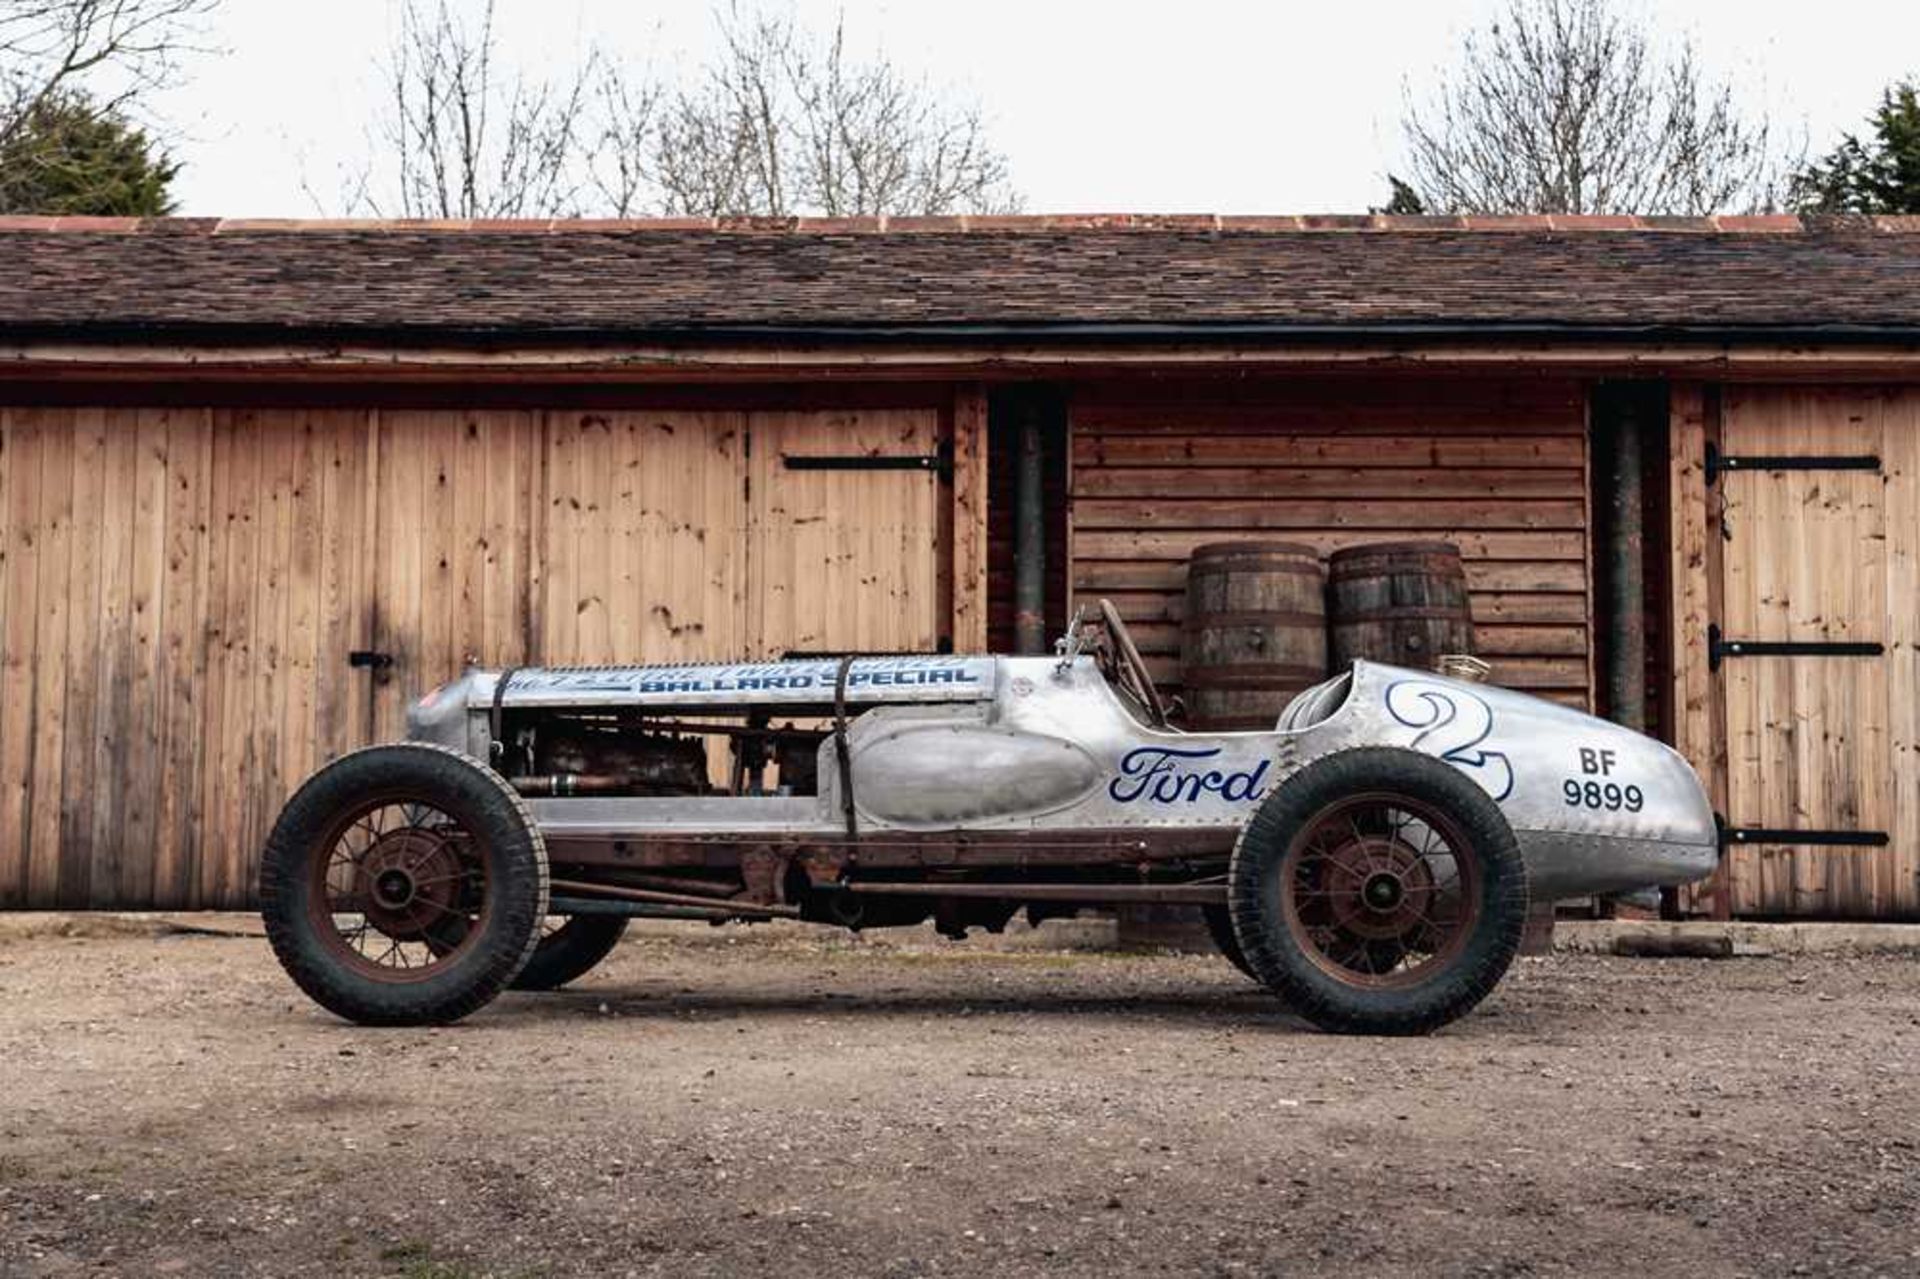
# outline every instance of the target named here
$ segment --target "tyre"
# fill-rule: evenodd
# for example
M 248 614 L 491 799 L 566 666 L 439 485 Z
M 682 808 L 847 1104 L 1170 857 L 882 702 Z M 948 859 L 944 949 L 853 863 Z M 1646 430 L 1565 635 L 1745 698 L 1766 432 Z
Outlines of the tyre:
M 1202 906 L 1201 910 L 1210 937 L 1224 958 L 1244 974 L 1255 981 L 1260 980 L 1249 964 L 1234 933 L 1230 908 L 1221 906 Z
M 1229 898 L 1234 934 L 1251 972 L 1299 1013 L 1325 1030 L 1392 1035 L 1425 1034 L 1467 1013 L 1496 985 L 1517 952 L 1527 908 L 1526 870 L 1516 839 L 1496 803 L 1446 762 L 1397 748 L 1360 748 L 1325 756 L 1289 777 L 1263 802 L 1239 839 L 1230 863 Z
M 488 1003 L 516 976 L 535 948 L 547 904 L 547 867 L 543 840 L 521 798 L 497 775 L 457 752 L 426 743 L 379 746 L 344 756 L 321 769 L 290 798 L 271 832 L 263 858 L 260 887 L 266 931 L 276 956 L 297 985 L 318 1003 L 343 1018 L 366 1025 L 423 1025 L 456 1021 Z
M 511 982 L 512 989 L 532 991 L 552 990 L 565 985 L 584 975 L 608 956 L 619 941 L 629 922 L 624 916 L 576 915 L 564 918 L 557 926 L 543 931 L 530 958 Z

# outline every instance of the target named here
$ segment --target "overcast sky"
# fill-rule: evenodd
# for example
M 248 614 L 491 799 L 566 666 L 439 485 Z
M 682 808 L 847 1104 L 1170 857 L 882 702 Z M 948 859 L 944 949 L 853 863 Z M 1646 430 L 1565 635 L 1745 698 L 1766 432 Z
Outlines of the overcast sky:
M 1385 172 L 1398 161 L 1402 83 L 1424 84 L 1455 55 L 1462 33 L 1493 15 L 1497 0 L 1224 3 L 1219 0 L 967 0 L 963 3 L 911 3 L 901 0 L 796 4 L 802 22 L 827 26 L 842 11 L 855 47 L 884 48 L 899 63 L 981 101 L 1029 211 L 1358 212 L 1385 199 Z M 180 135 L 174 150 L 187 165 L 175 187 L 185 214 L 295 217 L 320 212 L 302 182 L 330 200 L 339 189 L 339 167 L 364 151 L 366 123 L 377 96 L 377 67 L 395 26 L 391 0 L 228 0 L 211 34 L 224 51 L 191 64 L 191 82 L 154 105 Z M 1920 4 L 1910 0 L 1667 0 L 1647 9 L 1659 31 L 1690 34 L 1709 61 L 1821 150 L 1844 128 L 1855 128 L 1887 81 L 1920 73 Z M 588 43 L 664 70 L 698 61 L 712 46 L 711 0 L 498 0 L 506 54 L 549 68 Z

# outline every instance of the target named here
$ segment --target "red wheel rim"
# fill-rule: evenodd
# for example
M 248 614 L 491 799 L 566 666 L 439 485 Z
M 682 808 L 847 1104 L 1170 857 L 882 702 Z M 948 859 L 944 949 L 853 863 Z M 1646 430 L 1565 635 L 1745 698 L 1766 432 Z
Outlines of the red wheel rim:
M 1279 880 L 1281 914 L 1287 930 L 1302 952 L 1322 971 L 1345 984 L 1370 989 L 1394 989 L 1418 984 L 1446 966 L 1464 949 L 1481 914 L 1481 877 L 1477 859 L 1457 820 L 1436 806 L 1406 795 L 1375 793 L 1350 797 L 1328 805 L 1303 824 L 1282 858 Z
M 431 978 L 464 956 L 486 930 L 492 908 L 484 858 L 473 836 L 459 820 L 432 803 L 403 796 L 371 798 L 339 819 L 316 846 L 309 868 L 308 917 L 317 939 L 337 960 L 360 975 L 384 983 L 403 984 Z

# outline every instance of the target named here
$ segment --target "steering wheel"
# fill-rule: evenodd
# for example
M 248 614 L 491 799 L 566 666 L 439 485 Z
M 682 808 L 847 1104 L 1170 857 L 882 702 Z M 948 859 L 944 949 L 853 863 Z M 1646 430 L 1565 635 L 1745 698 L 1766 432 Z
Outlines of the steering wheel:
M 1110 601 L 1102 597 L 1099 601 L 1101 620 L 1107 636 L 1107 648 L 1113 660 L 1113 676 L 1122 689 L 1131 695 L 1146 710 L 1152 727 L 1162 728 L 1167 726 L 1168 712 L 1142 657 L 1125 624 Z

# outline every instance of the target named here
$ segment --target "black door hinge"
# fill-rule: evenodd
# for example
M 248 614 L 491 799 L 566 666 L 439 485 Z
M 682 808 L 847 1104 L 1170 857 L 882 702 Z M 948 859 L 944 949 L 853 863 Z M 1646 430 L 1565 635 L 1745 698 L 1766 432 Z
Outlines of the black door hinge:
M 1842 847 L 1884 847 L 1890 843 L 1889 835 L 1883 831 L 1742 827 L 1723 827 L 1720 833 L 1722 846 L 1789 845 L 1812 845 Z
M 950 441 L 942 441 L 931 455 L 806 455 L 784 454 L 782 460 L 786 469 L 800 471 L 921 471 L 934 473 L 942 483 L 952 483 L 954 468 L 953 446 Z
M 1812 471 L 1818 470 L 1879 472 L 1882 460 L 1876 455 L 1723 455 L 1715 444 L 1707 443 L 1704 463 L 1705 483 L 1711 487 L 1723 473 L 1738 471 Z
M 394 656 L 389 653 L 371 650 L 356 650 L 348 652 L 348 666 L 355 668 L 370 668 L 377 671 L 387 669 L 394 665 Z
M 1724 637 L 1718 624 L 1710 624 L 1708 631 L 1709 670 L 1717 670 L 1724 659 L 1733 657 L 1806 656 L 1866 657 L 1884 655 L 1885 645 L 1875 642 L 1823 641 L 1763 641 L 1728 639 Z

